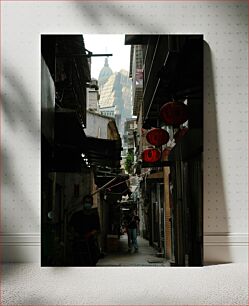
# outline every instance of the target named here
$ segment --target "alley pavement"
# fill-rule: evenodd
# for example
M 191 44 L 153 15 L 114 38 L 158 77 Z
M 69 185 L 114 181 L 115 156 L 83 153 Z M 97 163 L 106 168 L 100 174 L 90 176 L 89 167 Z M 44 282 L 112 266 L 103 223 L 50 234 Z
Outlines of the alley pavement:
M 139 236 L 138 237 L 138 245 L 139 247 L 138 252 L 134 252 L 134 248 L 130 253 L 128 250 L 127 235 L 122 235 L 118 243 L 118 248 L 116 252 L 109 253 L 103 258 L 98 261 L 97 266 L 118 266 L 122 267 L 125 266 L 129 267 L 134 266 L 143 266 L 147 267 L 151 266 L 155 267 L 156 266 L 162 267 L 163 266 L 170 266 L 169 262 L 165 258 L 157 257 L 157 251 L 149 245 L 148 241 Z

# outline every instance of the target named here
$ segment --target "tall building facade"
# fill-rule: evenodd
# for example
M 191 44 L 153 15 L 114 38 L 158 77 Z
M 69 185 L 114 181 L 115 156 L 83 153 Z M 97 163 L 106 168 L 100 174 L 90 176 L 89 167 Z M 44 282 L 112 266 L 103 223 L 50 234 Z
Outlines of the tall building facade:
M 124 132 L 124 124 L 127 118 L 132 118 L 132 83 L 127 70 L 121 70 L 118 72 L 113 73 L 110 67 L 109 67 L 107 58 L 106 57 L 104 66 L 100 72 L 98 81 L 100 93 L 99 108 L 100 106 L 100 113 L 115 118 L 117 126 L 119 130 L 120 135 L 123 136 Z
M 108 58 L 105 58 L 105 61 L 104 66 L 101 70 L 99 74 L 98 81 L 99 88 L 100 94 L 105 84 L 108 80 L 109 78 L 113 73 L 112 69 L 109 67 Z

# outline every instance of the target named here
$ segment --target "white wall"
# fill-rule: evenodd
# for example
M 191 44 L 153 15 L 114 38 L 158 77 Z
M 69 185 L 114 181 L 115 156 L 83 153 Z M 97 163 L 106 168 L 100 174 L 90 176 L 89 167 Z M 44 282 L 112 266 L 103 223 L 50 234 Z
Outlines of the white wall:
M 247 110 L 248 90 L 247 58 L 248 52 L 247 1 L 129 1 L 110 2 L 48 1 L 1 1 L 2 15 L 1 60 L 3 101 L 1 126 L 3 175 L 2 182 L 1 219 L 2 243 L 4 247 L 4 260 L 23 261 L 33 260 L 40 262 L 40 105 L 40 34 L 51 33 L 137 33 L 185 33 L 196 33 L 203 34 L 206 42 L 204 56 L 205 135 L 204 152 L 204 230 L 205 234 L 204 253 L 206 261 L 247 261 L 248 234 L 247 185 L 247 130 L 248 115 Z
M 109 138 L 107 137 L 108 125 L 110 119 L 103 117 L 97 114 L 92 113 L 87 111 L 87 119 L 85 133 L 88 136 L 105 139 Z

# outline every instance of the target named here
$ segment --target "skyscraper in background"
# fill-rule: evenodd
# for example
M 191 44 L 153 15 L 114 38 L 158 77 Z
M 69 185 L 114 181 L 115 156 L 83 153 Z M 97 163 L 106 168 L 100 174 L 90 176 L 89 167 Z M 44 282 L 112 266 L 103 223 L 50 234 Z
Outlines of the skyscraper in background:
M 109 78 L 113 73 L 112 69 L 109 67 L 108 58 L 105 58 L 105 61 L 104 66 L 101 70 L 99 74 L 98 81 L 99 88 L 100 94 L 105 84 L 108 80 Z
M 122 139 L 124 132 L 124 124 L 127 118 L 132 118 L 132 82 L 129 76 L 128 71 L 124 70 L 120 70 L 119 72 L 113 72 L 109 66 L 107 57 L 105 59 L 105 63 L 103 68 L 101 69 L 98 80 L 100 96 L 99 104 L 100 110 L 99 108 L 101 114 L 115 118 L 118 129 Z

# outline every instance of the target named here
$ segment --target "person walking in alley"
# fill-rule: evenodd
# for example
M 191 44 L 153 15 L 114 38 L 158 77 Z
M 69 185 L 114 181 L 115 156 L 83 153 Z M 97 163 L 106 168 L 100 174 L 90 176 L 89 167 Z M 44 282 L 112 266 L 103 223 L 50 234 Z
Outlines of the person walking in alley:
M 98 241 L 98 234 L 100 230 L 100 223 L 97 208 L 93 208 L 93 200 L 91 195 L 87 195 L 83 198 L 82 205 L 79 210 L 75 211 L 71 217 L 69 224 L 71 230 L 72 254 L 73 259 L 72 266 L 95 266 L 98 261 L 100 257 L 100 249 Z
M 128 229 L 127 233 L 128 237 L 128 249 L 129 253 L 132 249 L 132 245 L 134 248 L 136 253 L 138 250 L 137 236 L 139 225 L 140 220 L 139 217 L 137 215 L 135 210 L 133 210 L 128 221 L 127 229 Z

